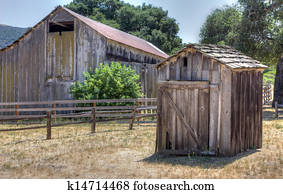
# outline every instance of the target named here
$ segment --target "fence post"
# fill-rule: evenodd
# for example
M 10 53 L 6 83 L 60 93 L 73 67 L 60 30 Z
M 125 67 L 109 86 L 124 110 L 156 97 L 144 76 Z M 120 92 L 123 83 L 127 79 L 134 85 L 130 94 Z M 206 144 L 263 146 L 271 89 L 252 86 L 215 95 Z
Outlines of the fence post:
M 19 109 L 19 105 L 16 105 L 16 112 L 16 116 L 19 116 L 19 111 L 17 109 Z M 17 119 L 17 127 L 19 123 L 19 122 Z
M 275 117 L 277 120 L 279 115 L 278 114 L 278 103 L 279 102 L 275 101 Z
M 54 104 L 53 103 L 52 108 L 56 108 L 56 104 Z M 56 117 L 56 110 L 54 110 L 53 113 Z M 56 118 L 55 116 L 54 121 L 56 124 Z
M 91 129 L 91 133 L 95 133 L 96 129 L 96 110 L 95 106 L 92 110 L 92 116 Z
M 49 110 L 47 113 L 47 140 L 51 139 L 51 113 Z
M 136 118 L 137 107 L 137 103 L 136 106 L 135 105 L 132 113 L 132 118 L 130 122 L 129 129 L 130 130 L 134 129 L 133 128 L 134 123 Z

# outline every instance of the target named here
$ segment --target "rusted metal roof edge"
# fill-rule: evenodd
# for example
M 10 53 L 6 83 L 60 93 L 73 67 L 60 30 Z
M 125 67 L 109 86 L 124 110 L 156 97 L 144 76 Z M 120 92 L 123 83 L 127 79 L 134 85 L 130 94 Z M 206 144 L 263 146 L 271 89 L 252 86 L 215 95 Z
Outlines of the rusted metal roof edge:
M 163 54 L 164 55 L 158 55 L 155 53 L 149 52 L 134 46 L 126 44 L 120 41 L 113 39 L 110 37 L 104 34 L 103 34 L 91 26 L 91 25 L 84 21 L 80 18 L 77 15 L 77 13 L 74 12 L 66 8 L 62 7 L 61 8 L 66 11 L 74 17 L 88 26 L 92 29 L 97 33 L 103 36 L 109 40 L 120 43 L 121 44 L 128 46 L 132 48 L 137 49 L 144 52 L 152 54 L 152 55 L 160 57 L 160 58 L 165 59 L 169 57 L 169 55 L 168 55 L 164 52 L 155 46 L 151 43 L 145 40 L 138 37 L 122 31 L 120 30 L 118 31 L 120 31 L 136 38 L 140 39 L 140 40 L 145 42 L 155 49 L 159 52 Z M 86 19 L 93 20 L 89 18 L 88 18 L 84 16 Z M 83 15 L 78 14 L 80 16 L 82 16 Z M 115 28 L 115 30 L 119 30 L 117 29 Z M 95 22 L 97 22 L 96 20 Z M 106 25 L 105 23 L 104 25 Z

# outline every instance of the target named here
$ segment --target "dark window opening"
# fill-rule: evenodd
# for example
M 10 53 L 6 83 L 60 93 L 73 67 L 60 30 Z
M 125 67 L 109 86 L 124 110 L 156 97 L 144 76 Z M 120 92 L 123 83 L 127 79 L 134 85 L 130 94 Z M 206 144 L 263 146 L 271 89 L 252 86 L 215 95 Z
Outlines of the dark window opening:
M 49 23 L 49 32 L 59 32 L 61 36 L 61 32 L 68 31 L 74 31 L 74 22 L 53 22 Z
M 187 67 L 188 63 L 187 58 L 186 56 L 184 59 L 184 67 Z
M 169 137 L 169 133 L 167 131 L 166 133 L 166 150 L 171 150 L 172 148 L 172 144 Z

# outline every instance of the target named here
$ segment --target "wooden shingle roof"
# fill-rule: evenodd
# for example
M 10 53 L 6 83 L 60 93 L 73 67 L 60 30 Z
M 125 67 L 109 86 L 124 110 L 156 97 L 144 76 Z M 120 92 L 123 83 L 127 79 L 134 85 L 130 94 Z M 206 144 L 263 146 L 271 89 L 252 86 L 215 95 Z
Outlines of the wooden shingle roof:
M 268 67 L 262 64 L 258 61 L 253 59 L 253 58 L 247 56 L 233 48 L 228 46 L 223 46 L 208 44 L 188 44 L 186 47 L 174 55 L 168 58 L 164 61 L 158 64 L 157 67 L 163 66 L 166 62 L 170 62 L 175 59 L 180 55 L 183 53 L 187 52 L 187 50 L 193 49 L 201 53 L 210 58 L 214 59 L 222 64 L 226 65 L 227 66 L 232 69 L 264 69 Z

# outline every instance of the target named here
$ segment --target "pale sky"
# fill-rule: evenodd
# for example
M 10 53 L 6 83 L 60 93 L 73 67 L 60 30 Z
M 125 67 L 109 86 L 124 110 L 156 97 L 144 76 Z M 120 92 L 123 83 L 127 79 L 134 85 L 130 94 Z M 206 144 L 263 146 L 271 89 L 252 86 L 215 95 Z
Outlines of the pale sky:
M 200 28 L 204 22 L 209 13 L 216 8 L 221 7 L 225 5 L 233 5 L 238 0 L 123 0 L 126 2 L 136 5 L 141 5 L 143 2 L 152 4 L 155 6 L 161 7 L 165 10 L 169 10 L 168 11 L 169 16 L 175 18 L 180 28 L 179 36 L 182 38 L 184 43 L 192 42 L 190 43 L 198 42 L 199 38 L 199 34 Z M 61 5 L 65 5 L 73 0 L 0 0 L 0 24 L 3 24 L 20 27 L 31 27 L 41 20 L 51 12 L 56 6 Z

